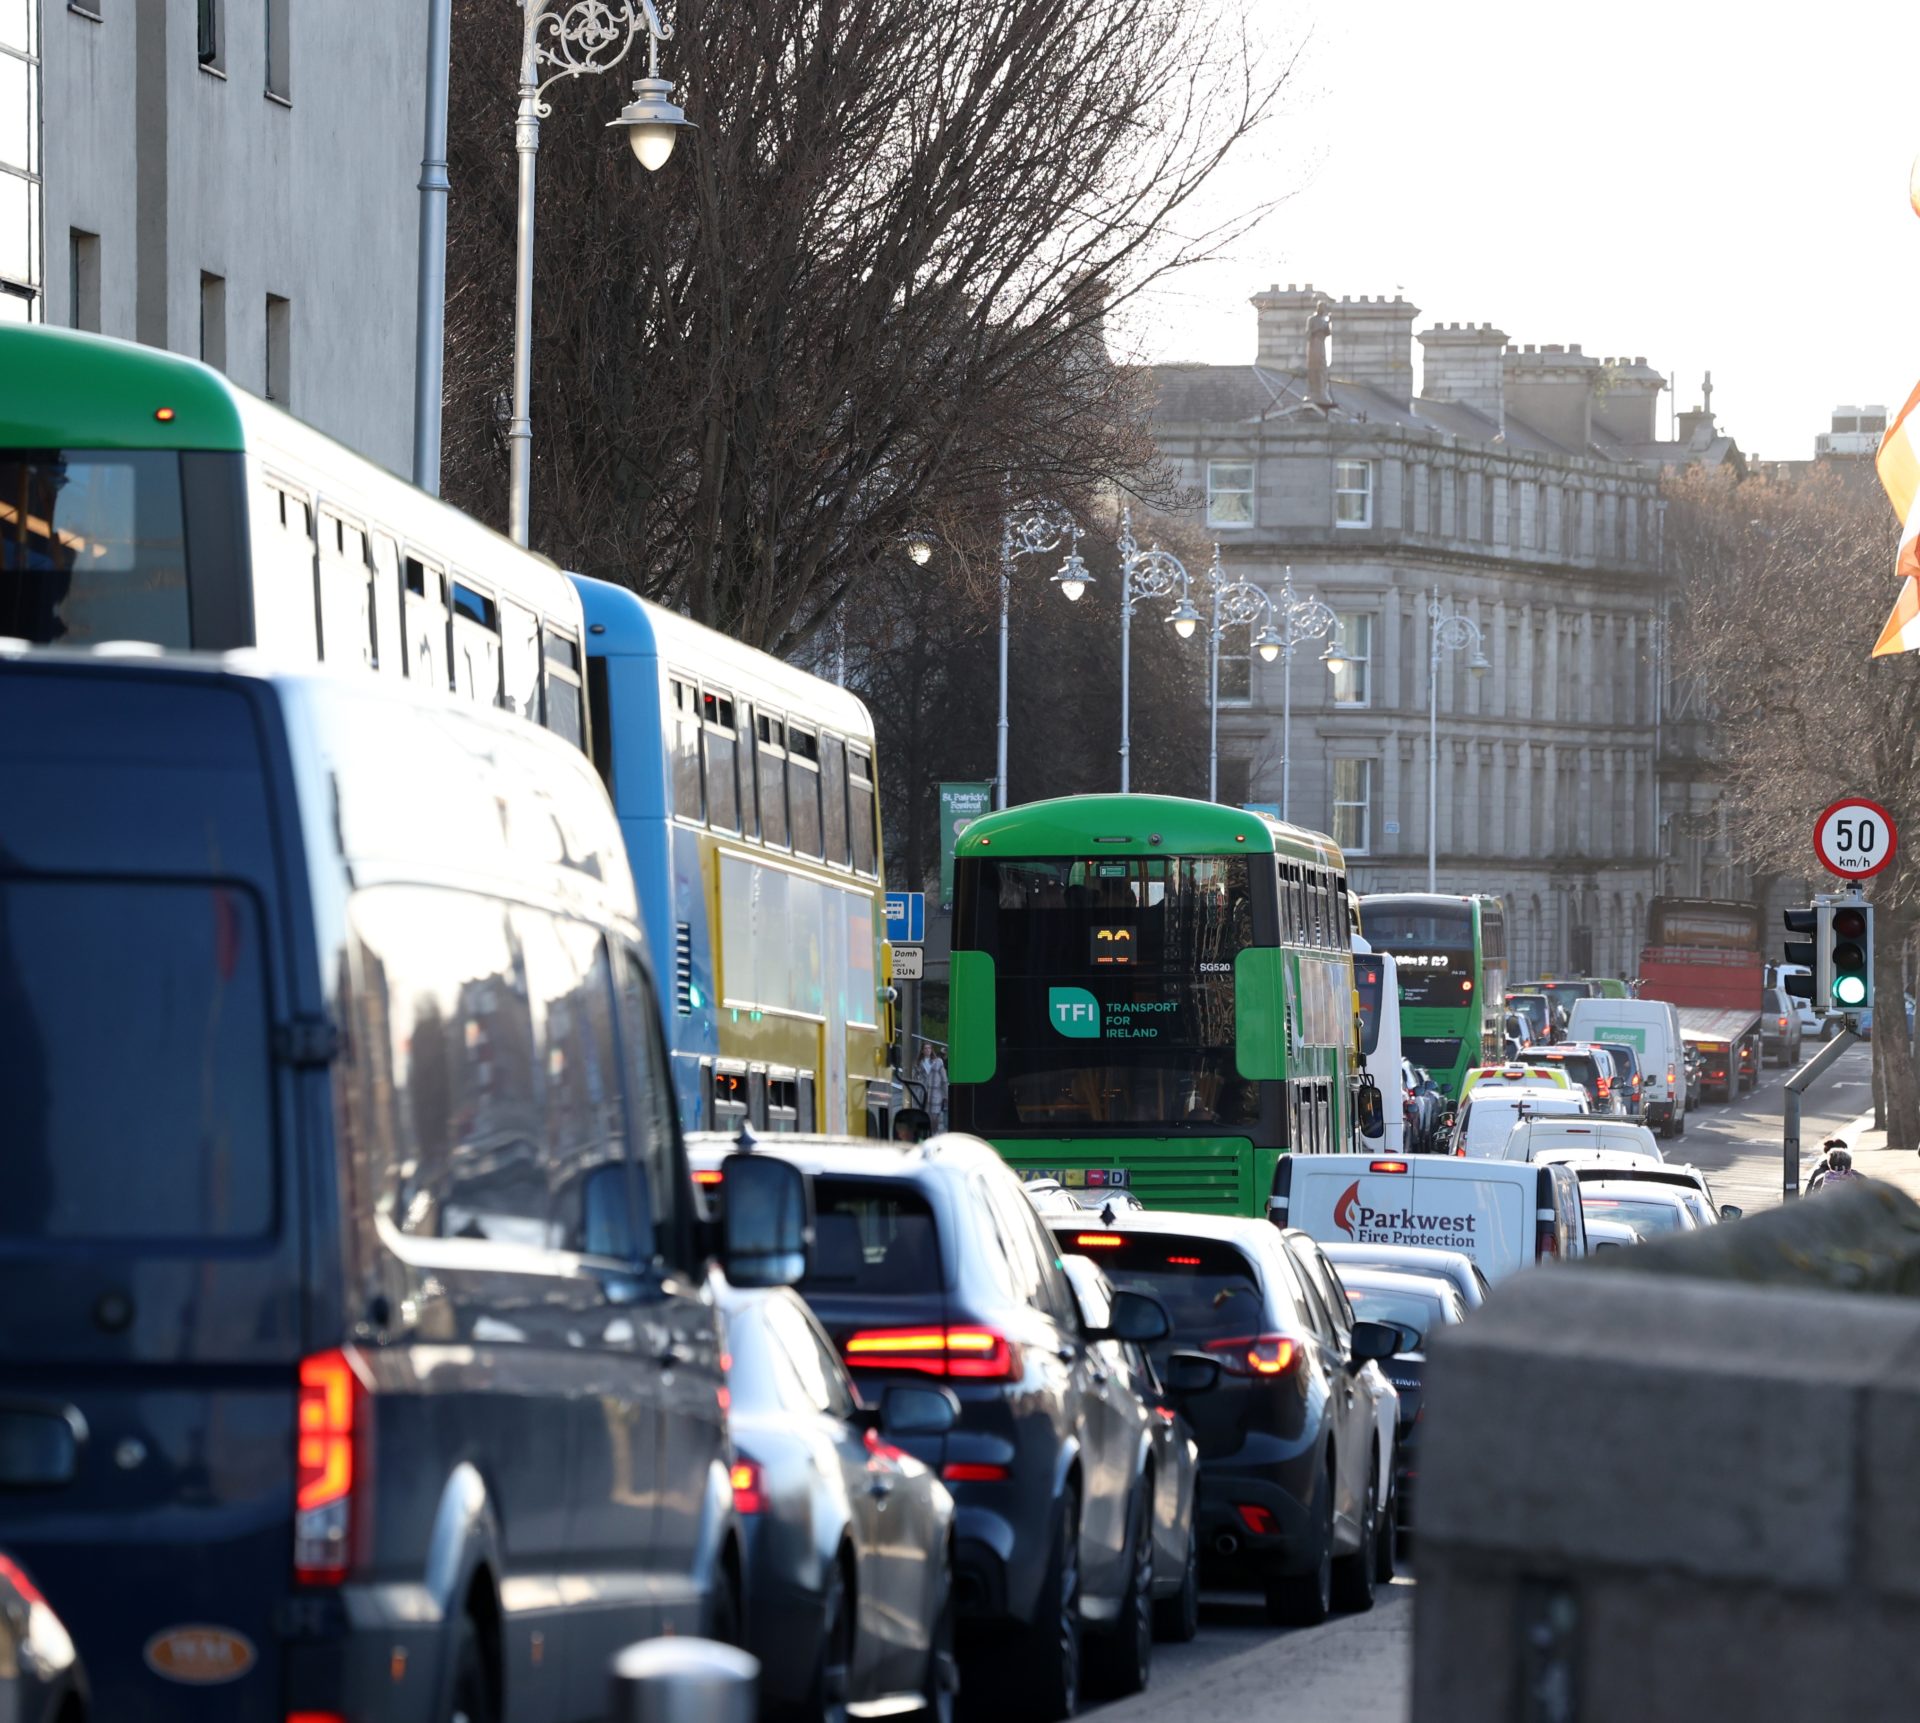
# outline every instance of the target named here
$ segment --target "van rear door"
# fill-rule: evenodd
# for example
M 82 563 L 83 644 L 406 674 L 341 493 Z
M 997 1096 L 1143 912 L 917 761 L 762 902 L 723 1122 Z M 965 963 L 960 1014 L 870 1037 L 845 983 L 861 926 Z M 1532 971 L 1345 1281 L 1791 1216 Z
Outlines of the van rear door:
M 274 1612 L 291 1583 L 297 1374 L 302 1350 L 301 1261 L 290 1086 L 275 1063 L 275 1023 L 286 1023 L 286 894 L 278 875 L 267 775 L 269 709 L 240 684 L 177 673 L 13 663 L 0 680 L 0 1163 L 0 1547 L 24 1566 L 73 1637 L 100 1717 L 277 1716 L 282 1698 Z
M 1427 1246 L 1458 1251 L 1470 1256 L 1492 1282 L 1534 1261 L 1533 1168 L 1516 1165 L 1508 1175 L 1472 1163 L 1458 1164 L 1458 1171 L 1441 1174 L 1419 1156 L 1396 1162 L 1354 1157 L 1290 1156 L 1290 1204 L 1284 1221 L 1321 1241 Z M 1401 1165 L 1408 1171 L 1372 1171 L 1372 1167 Z

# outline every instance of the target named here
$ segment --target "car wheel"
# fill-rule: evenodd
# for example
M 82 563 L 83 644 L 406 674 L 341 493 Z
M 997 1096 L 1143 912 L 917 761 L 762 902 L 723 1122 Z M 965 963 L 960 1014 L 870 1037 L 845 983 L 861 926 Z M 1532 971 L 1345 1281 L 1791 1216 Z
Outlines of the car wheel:
M 744 1624 L 737 1582 L 724 1561 L 716 1570 L 713 1590 L 708 1602 L 706 1638 L 744 1650 Z
M 1397 1479 L 1390 1477 L 1387 1501 L 1376 1528 L 1375 1549 L 1375 1579 L 1378 1584 L 1390 1584 L 1395 1577 L 1397 1545 L 1396 1525 L 1399 1507 Z
M 1308 1571 L 1272 1582 L 1266 1589 L 1266 1606 L 1269 1619 L 1280 1625 L 1315 1626 L 1327 1620 L 1333 1610 L 1333 1476 L 1331 1468 L 1324 1477 L 1319 1504 L 1315 1511 L 1315 1559 Z
M 1374 1486 L 1375 1473 L 1369 1471 L 1364 1497 L 1359 1545 L 1353 1554 L 1337 1558 L 1332 1563 L 1333 1600 L 1336 1607 L 1345 1613 L 1363 1613 L 1374 1608 L 1375 1596 L 1378 1522 Z M 1377 1468 L 1377 1452 L 1372 1461 Z
M 1160 1600 L 1155 1607 L 1155 1628 L 1160 1639 L 1175 1643 L 1189 1643 L 1196 1637 L 1199 1629 L 1199 1551 L 1197 1527 L 1190 1525 L 1181 1589 L 1171 1597 Z
M 1020 1663 L 1024 1677 L 1021 1688 L 1024 1714 L 1038 1723 L 1058 1723 L 1077 1714 L 1081 1697 L 1080 1536 L 1077 1490 L 1070 1484 L 1063 1492 L 1057 1513 L 1053 1548 Z
M 454 1673 L 447 1716 L 448 1723 L 496 1723 L 497 1712 L 476 1626 L 471 1616 L 462 1612 L 456 1632 L 453 1661 Z
M 1676 1138 L 1685 1136 L 1686 1130 L 1686 1117 L 1684 1112 L 1677 1117 L 1673 1134 Z
M 855 1626 L 844 1559 L 836 1559 L 829 1569 L 823 1606 L 821 1639 L 807 1715 L 821 1723 L 847 1723 L 850 1676 L 853 1659 Z
M 1111 1642 L 1111 1654 L 1100 1659 L 1101 1683 L 1121 1698 L 1144 1692 L 1150 1681 L 1154 1634 L 1152 1593 L 1154 1558 L 1151 1478 L 1141 1482 L 1131 1520 L 1128 1582 Z

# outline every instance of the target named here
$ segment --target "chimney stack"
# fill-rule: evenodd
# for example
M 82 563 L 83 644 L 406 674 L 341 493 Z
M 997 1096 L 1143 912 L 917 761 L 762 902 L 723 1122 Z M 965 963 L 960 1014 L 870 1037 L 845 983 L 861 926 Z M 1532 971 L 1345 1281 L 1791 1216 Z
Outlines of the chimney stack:
M 1283 291 L 1276 283 L 1265 292 L 1254 295 L 1251 301 L 1257 312 L 1258 328 L 1257 364 L 1296 377 L 1305 378 L 1308 358 L 1308 324 L 1319 301 L 1329 297 L 1308 284 L 1301 288 L 1290 283 Z
M 1661 374 L 1647 364 L 1645 357 L 1606 359 L 1599 390 L 1593 402 L 1593 419 L 1601 428 L 1628 443 L 1650 443 L 1657 440 L 1657 397 L 1667 386 Z
M 1419 309 L 1397 295 L 1391 301 L 1383 297 L 1342 299 L 1334 308 L 1332 372 L 1336 379 L 1362 384 L 1382 394 L 1404 409 L 1410 407 L 1413 398 L 1412 329 Z
M 1479 325 L 1435 325 L 1418 336 L 1423 349 L 1423 397 L 1461 404 L 1479 412 L 1501 430 L 1505 430 L 1504 357 L 1508 336 L 1487 322 Z
M 1522 348 L 1509 347 L 1504 357 L 1504 385 L 1508 413 L 1576 454 L 1585 454 L 1591 441 L 1593 395 L 1600 371 L 1600 360 L 1583 354 L 1580 346 L 1544 345 L 1537 350 L 1530 344 Z

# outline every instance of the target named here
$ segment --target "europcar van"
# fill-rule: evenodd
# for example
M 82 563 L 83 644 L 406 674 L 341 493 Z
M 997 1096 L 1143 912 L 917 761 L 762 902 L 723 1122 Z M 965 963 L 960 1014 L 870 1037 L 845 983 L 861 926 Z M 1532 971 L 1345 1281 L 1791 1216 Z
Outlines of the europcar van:
M 1584 1256 L 1586 1244 L 1577 1177 L 1569 1167 L 1446 1157 L 1390 1157 L 1349 1155 L 1283 1155 L 1277 1166 L 1267 1213 L 1276 1226 L 1299 1228 L 1323 1243 L 1412 1245 L 1458 1251 L 1472 1258 L 1491 1283 L 1539 1261 Z
M 1659 999 L 1575 999 L 1569 1018 L 1567 1039 L 1576 1042 L 1622 1042 L 1632 1047 L 1640 1061 L 1642 1076 L 1642 1120 L 1662 1136 L 1670 1138 L 1684 1133 L 1687 1107 L 1687 1081 L 1680 1022 L 1675 1006 Z
M 530 723 L 363 674 L 276 676 L 233 660 L 0 652 L 0 1146 L 0 1539 L 70 1632 L 98 1718 L 601 1718 L 611 1652 L 653 1632 L 729 1626 L 732 1522 L 717 1316 L 702 1291 L 708 1242 L 695 1212 L 620 832 L 586 757 Z M 754 1284 L 799 1274 L 805 1185 L 770 1157 L 746 1157 L 726 1226 L 763 1243 L 785 1263 L 728 1245 L 729 1272 Z

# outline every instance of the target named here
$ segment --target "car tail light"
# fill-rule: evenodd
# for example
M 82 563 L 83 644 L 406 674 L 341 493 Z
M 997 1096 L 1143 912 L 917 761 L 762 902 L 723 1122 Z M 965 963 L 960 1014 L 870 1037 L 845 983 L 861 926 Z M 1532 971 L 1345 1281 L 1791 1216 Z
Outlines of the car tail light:
M 1009 1469 L 1003 1465 L 974 1462 L 951 1462 L 943 1467 L 941 1474 L 943 1481 L 959 1483 L 978 1482 L 1005 1482 L 1010 1476 Z
M 845 1343 L 844 1354 L 849 1367 L 891 1369 L 964 1380 L 1001 1381 L 1018 1379 L 1022 1370 L 1018 1348 L 994 1330 L 970 1327 L 923 1327 L 867 1330 L 856 1333 Z
M 370 1399 L 348 1351 L 336 1349 L 305 1358 L 299 1366 L 297 1412 L 295 1574 L 305 1584 L 336 1585 L 344 1578 L 352 1558 L 355 1486 L 370 1413 Z
M 695 1169 L 692 1176 L 695 1184 L 702 1187 L 717 1187 L 724 1183 L 724 1174 L 719 1168 L 711 1169 Z
M 1167 1259 L 1168 1264 L 1172 1266 L 1189 1267 L 1201 1267 L 1202 1260 L 1199 1256 L 1183 1255 L 1169 1255 Z
M 1601 1098 L 1607 1098 L 1611 1092 L 1611 1079 L 1605 1076 L 1601 1076 L 1596 1079 L 1597 1094 Z
M 5 1580 L 27 1606 L 46 1606 L 45 1598 L 20 1567 L 11 1559 L 0 1552 L 0 1580 Z
M 1298 1355 L 1296 1341 L 1276 1334 L 1223 1339 L 1206 1343 L 1204 1350 L 1219 1359 L 1224 1373 L 1251 1379 L 1279 1377 L 1291 1369 Z
M 1787 1018 L 1781 1015 L 1778 1019 L 1778 1026 L 1780 1030 L 1784 1032 L 1787 1027 Z
M 1107 1233 L 1083 1233 L 1076 1236 L 1076 1249 L 1103 1248 L 1116 1248 L 1124 1244 L 1124 1239 L 1119 1235 Z
M 1673 1085 L 1676 1080 L 1674 1067 L 1670 1065 L 1667 1070 L 1666 1081 L 1669 1086 Z
M 1559 1244 L 1555 1224 L 1551 1217 L 1543 1215 L 1538 1222 L 1537 1241 L 1537 1260 L 1544 1260 L 1559 1257 Z
M 1264 1505 L 1250 1503 L 1236 1504 L 1236 1512 L 1246 1530 L 1250 1533 L 1259 1536 L 1270 1535 L 1274 1530 L 1273 1514 Z
M 765 1504 L 763 1470 L 757 1463 L 749 1460 L 737 1460 L 730 1469 L 730 1481 L 735 1511 L 743 1515 L 754 1515 L 761 1512 Z
M 286 1723 L 348 1723 L 343 1714 L 334 1712 L 298 1711 L 286 1713 Z

